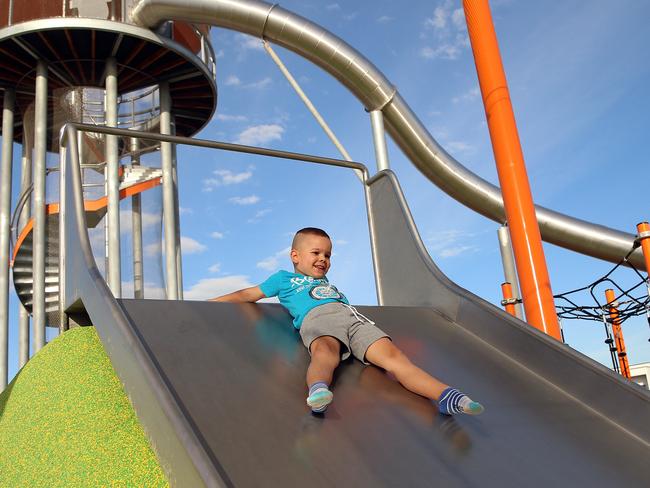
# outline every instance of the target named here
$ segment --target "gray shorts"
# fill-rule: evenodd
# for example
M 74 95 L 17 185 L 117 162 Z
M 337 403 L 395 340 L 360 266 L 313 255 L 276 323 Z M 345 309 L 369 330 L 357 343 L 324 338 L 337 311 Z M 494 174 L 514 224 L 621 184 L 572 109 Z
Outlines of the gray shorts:
M 352 310 L 341 303 L 328 303 L 311 309 L 304 319 L 300 329 L 300 334 L 304 344 L 310 350 L 311 343 L 317 338 L 325 336 L 331 336 L 339 340 L 341 344 L 341 360 L 347 359 L 351 354 L 365 364 L 369 364 L 365 359 L 366 350 L 375 342 L 384 337 L 390 338 L 387 334 L 373 324 L 354 314 Z

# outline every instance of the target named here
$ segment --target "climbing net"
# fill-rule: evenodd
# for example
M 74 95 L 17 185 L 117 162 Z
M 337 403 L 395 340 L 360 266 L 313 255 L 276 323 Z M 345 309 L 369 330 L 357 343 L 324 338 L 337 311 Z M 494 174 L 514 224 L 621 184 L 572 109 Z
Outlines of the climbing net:
M 601 322 L 605 320 L 609 321 L 610 307 L 615 307 L 617 314 L 616 320 L 619 325 L 631 318 L 645 314 L 650 324 L 650 298 L 648 294 L 648 281 L 628 259 L 639 245 L 635 244 L 625 257 L 607 273 L 586 286 L 555 295 L 556 307 L 559 319 L 576 319 L 589 320 Z M 633 270 L 639 280 L 629 287 L 623 287 L 614 280 L 613 275 L 623 265 Z M 599 299 L 596 291 L 602 290 L 603 286 L 616 290 L 616 298 L 609 302 Z M 593 301 L 590 305 L 579 305 L 577 296 L 587 291 Z

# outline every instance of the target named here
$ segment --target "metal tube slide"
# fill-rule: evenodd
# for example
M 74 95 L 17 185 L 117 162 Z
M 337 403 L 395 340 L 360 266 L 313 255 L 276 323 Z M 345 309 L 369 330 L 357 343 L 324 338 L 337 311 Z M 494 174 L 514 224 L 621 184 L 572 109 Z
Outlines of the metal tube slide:
M 256 0 L 141 0 L 132 11 L 132 20 L 141 26 L 152 27 L 170 19 L 209 24 L 259 37 L 284 47 L 309 60 L 331 74 L 351 91 L 368 111 L 382 110 L 387 131 L 404 153 L 427 178 L 452 197 L 477 212 L 500 223 L 506 222 L 500 189 L 467 169 L 446 152 L 434 139 L 386 77 L 364 56 L 341 39 L 314 23 L 279 6 Z M 574 251 L 612 262 L 618 262 L 633 247 L 634 235 L 565 215 L 536 205 L 536 213 L 543 240 Z M 638 250 L 630 256 L 630 261 L 639 268 L 646 268 L 641 254 Z

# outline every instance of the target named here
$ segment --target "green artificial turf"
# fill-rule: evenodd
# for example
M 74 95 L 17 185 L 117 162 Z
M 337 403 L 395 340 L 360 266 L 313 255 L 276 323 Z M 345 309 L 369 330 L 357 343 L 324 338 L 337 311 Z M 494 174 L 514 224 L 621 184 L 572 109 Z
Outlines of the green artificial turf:
M 97 487 L 101 486 L 132 487 L 154 487 L 169 486 L 167 481 L 93 327 L 71 329 L 50 343 L 32 358 L 0 396 L 0 487 Z

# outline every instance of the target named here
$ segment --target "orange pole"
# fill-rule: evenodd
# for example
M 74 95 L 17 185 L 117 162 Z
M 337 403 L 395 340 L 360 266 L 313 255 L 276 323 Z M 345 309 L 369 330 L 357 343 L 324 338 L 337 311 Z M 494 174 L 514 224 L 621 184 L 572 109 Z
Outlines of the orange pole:
M 505 211 L 511 237 L 526 316 L 530 324 L 561 341 L 561 333 L 556 313 L 537 220 L 509 93 L 489 6 L 488 0 L 462 0 L 473 52 L 504 202 Z
M 615 294 L 613 289 L 607 289 L 605 292 L 608 305 L 614 339 L 618 353 L 619 365 L 621 374 L 630 380 L 631 376 L 629 366 L 623 335 L 616 303 L 615 302 Z
M 646 270 L 647 273 L 650 273 L 650 224 L 647 222 L 642 222 L 637 225 L 637 230 L 638 234 L 637 237 L 640 242 L 645 260 Z
M 513 295 L 511 283 L 507 282 L 501 283 L 501 287 L 503 298 L 501 305 L 505 307 L 506 312 L 513 316 L 516 316 L 515 306 L 516 300 Z

